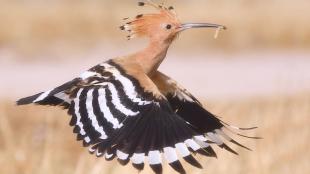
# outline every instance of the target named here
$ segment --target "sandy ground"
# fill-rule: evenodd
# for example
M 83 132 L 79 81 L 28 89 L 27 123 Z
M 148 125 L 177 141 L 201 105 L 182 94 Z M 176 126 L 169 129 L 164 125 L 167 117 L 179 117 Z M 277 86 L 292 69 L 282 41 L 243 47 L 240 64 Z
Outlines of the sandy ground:
M 258 53 L 250 53 L 226 55 L 220 54 L 212 54 L 203 56 L 169 55 L 160 68 L 164 72 L 178 81 L 185 87 L 193 93 L 203 98 L 222 99 L 236 99 L 254 97 L 263 97 L 273 95 L 293 95 L 297 93 L 310 90 L 310 54 L 298 53 Z M 71 59 L 59 61 L 37 61 L 20 63 L 9 60 L 4 57 L 0 58 L 0 76 L 2 82 L 0 86 L 0 98 L 8 98 L 13 100 L 17 98 L 29 95 L 55 87 L 75 77 L 85 70 L 96 64 L 105 60 L 99 58 L 103 56 L 92 55 L 87 59 L 83 58 Z

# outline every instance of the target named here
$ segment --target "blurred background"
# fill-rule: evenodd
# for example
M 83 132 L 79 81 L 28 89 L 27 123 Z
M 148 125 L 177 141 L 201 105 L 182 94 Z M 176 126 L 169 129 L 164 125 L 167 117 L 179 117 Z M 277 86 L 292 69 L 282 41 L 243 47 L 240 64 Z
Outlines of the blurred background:
M 168 4 L 174 6 L 181 21 L 188 22 L 210 22 L 226 25 L 229 29 L 221 32 L 218 38 L 214 39 L 215 30 L 193 30 L 182 33 L 170 49 L 167 58 L 160 69 L 178 81 L 200 99 L 210 111 L 237 126 L 258 126 L 259 129 L 244 133 L 255 136 L 263 136 L 263 140 L 256 141 L 235 137 L 240 141 L 253 149 L 253 153 L 233 146 L 241 155 L 235 156 L 216 148 L 219 159 L 201 159 L 204 169 L 200 170 L 187 166 L 188 173 L 203 174 L 207 173 L 256 174 L 283 174 L 290 173 L 301 174 L 310 173 L 310 152 L 308 148 L 310 137 L 310 57 L 310 0 L 304 0 L 185 0 L 169 0 Z M 55 173 L 64 174 L 80 174 L 84 173 L 99 174 L 139 173 L 130 166 L 123 167 L 115 162 L 106 162 L 89 154 L 75 138 L 68 124 L 70 119 L 62 109 L 33 106 L 16 107 L 14 102 L 19 98 L 50 89 L 75 77 L 88 68 L 110 58 L 127 54 L 143 48 L 147 41 L 143 39 L 134 39 L 128 42 L 125 34 L 118 29 L 124 23 L 123 18 L 155 10 L 145 7 L 138 7 L 135 0 L 56 0 L 52 1 L 42 0 L 0 0 L 0 75 L 1 80 L 0 93 L 0 173 L 15 174 Z M 166 166 L 165 173 L 175 173 Z M 151 172 L 148 167 L 142 174 Z

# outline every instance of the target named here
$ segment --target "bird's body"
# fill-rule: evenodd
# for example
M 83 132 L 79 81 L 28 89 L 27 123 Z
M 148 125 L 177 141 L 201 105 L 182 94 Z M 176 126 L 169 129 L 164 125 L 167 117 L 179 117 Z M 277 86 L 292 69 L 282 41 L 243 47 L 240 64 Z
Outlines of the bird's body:
M 155 6 L 160 10 L 159 14 L 140 15 L 134 20 L 121 27 L 121 29 L 129 31 L 133 35 L 149 37 L 150 43 L 146 48 L 133 54 L 108 60 L 89 69 L 73 80 L 51 90 L 19 100 L 18 105 L 33 103 L 44 105 L 63 106 L 72 117 L 70 124 L 77 135 L 77 140 L 82 140 L 84 146 L 90 146 L 89 151 L 99 156 L 104 156 L 108 161 L 116 157 L 120 163 L 124 165 L 131 161 L 134 167 L 139 170 L 143 169 L 145 160 L 147 160 L 152 169 L 157 173 L 162 173 L 162 156 L 178 173 L 186 173 L 179 160 L 180 157 L 192 165 L 200 168 L 203 166 L 191 155 L 197 153 L 207 156 L 217 156 L 209 144 L 214 143 L 227 150 L 236 153 L 223 142 L 222 138 L 244 147 L 226 135 L 224 129 L 229 126 L 205 109 L 201 103 L 175 81 L 166 75 L 158 71 L 159 66 L 166 56 L 167 51 L 170 45 L 179 32 L 190 27 L 221 27 L 220 25 L 208 24 L 181 24 L 171 10 L 148 1 L 149 5 Z M 140 6 L 147 3 L 139 3 Z

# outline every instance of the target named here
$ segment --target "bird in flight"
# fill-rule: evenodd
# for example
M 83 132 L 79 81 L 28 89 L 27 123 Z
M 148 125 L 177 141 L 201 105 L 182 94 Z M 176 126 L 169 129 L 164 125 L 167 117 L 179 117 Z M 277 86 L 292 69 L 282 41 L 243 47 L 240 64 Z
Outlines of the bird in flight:
M 114 58 L 97 65 L 84 72 L 78 77 L 64 84 L 52 89 L 17 101 L 17 105 L 36 104 L 41 105 L 60 106 L 68 111 L 71 116 L 70 124 L 73 128 L 73 132 L 77 135 L 77 140 L 82 141 L 84 146 L 89 148 L 89 152 L 110 161 L 116 158 L 123 166 L 130 162 L 137 169 L 142 171 L 146 160 L 156 174 L 163 173 L 162 165 L 163 159 L 174 169 L 181 174 L 186 173 L 179 159 L 183 158 L 187 163 L 202 169 L 202 165 L 193 157 L 196 153 L 209 157 L 216 157 L 216 153 L 210 145 L 214 144 L 235 154 L 238 154 L 223 142 L 225 140 L 248 149 L 227 135 L 227 131 L 232 129 L 247 130 L 253 128 L 240 128 L 234 127 L 224 122 L 208 111 L 204 107 L 194 96 L 174 80 L 157 69 L 165 58 L 169 46 L 182 31 L 194 28 L 205 28 L 226 29 L 221 25 L 206 23 L 181 23 L 176 14 L 173 7 L 167 7 L 163 4 L 157 4 L 149 0 L 137 3 L 141 6 L 150 6 L 155 8 L 158 12 L 138 15 L 133 20 L 125 19 L 127 23 L 119 28 L 130 33 L 128 39 L 136 37 L 145 37 L 149 39 L 149 44 L 145 49 L 129 55 Z

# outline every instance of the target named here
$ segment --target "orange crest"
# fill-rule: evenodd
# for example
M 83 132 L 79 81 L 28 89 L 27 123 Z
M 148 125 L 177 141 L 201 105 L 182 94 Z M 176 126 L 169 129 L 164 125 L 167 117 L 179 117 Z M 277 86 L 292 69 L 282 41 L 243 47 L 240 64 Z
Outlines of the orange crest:
M 181 25 L 179 20 L 172 6 L 168 7 L 165 7 L 162 3 L 162 5 L 157 4 L 149 0 L 148 0 L 144 2 L 138 2 L 139 7 L 140 6 L 145 6 L 147 5 L 156 8 L 159 12 L 160 13 L 143 14 L 137 15 L 134 20 L 128 22 L 124 25 L 119 28 L 128 32 L 129 32 L 128 40 L 129 39 L 136 37 L 144 37 L 144 36 L 152 38 L 157 37 L 167 37 L 172 36 L 177 33 L 177 26 L 178 28 L 180 24 Z M 123 19 L 127 21 L 128 18 Z

